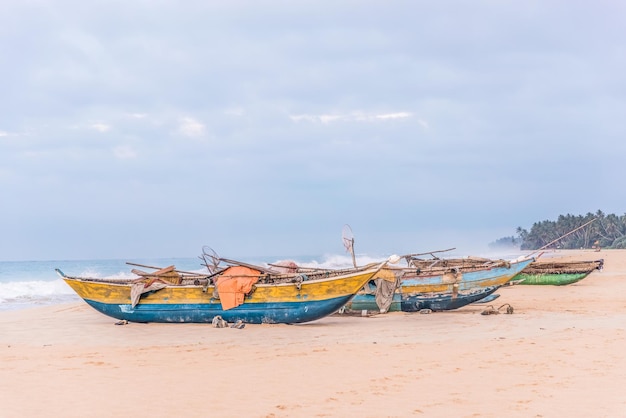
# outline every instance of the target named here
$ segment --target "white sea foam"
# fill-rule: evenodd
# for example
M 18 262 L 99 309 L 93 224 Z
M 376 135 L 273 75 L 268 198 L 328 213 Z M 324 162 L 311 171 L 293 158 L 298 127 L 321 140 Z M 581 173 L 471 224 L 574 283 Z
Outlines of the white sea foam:
M 353 267 L 353 261 L 351 255 L 343 255 L 331 254 L 323 257 L 320 261 L 315 260 L 299 262 L 300 267 L 338 269 Z M 364 255 L 358 255 L 355 257 L 357 266 L 361 266 L 384 261 L 387 257 L 375 257 Z
M 16 282 L 0 283 L 0 310 L 10 310 L 25 307 L 61 303 L 80 299 L 66 283 L 59 279 L 52 281 L 20 281 Z
M 0 262 L 0 311 L 61 303 L 80 300 L 73 290 L 55 273 L 54 269 L 59 268 L 66 274 L 73 276 L 80 276 L 102 278 L 126 278 L 135 277 L 126 267 L 123 260 L 83 260 L 81 261 L 34 261 L 12 262 Z
M 35 297 L 39 296 L 44 297 L 59 294 L 73 294 L 72 290 L 63 280 L 59 279 L 60 280 L 48 281 L 24 281 L 16 282 L 0 283 L 0 302 L 9 299 Z

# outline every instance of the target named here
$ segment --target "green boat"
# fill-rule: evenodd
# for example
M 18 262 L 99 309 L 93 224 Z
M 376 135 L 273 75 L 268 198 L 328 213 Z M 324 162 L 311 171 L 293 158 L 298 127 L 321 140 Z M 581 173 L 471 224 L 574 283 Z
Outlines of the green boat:
M 513 279 L 516 284 L 525 285 L 557 285 L 555 286 L 567 285 L 578 282 L 586 277 L 595 270 L 602 270 L 604 263 L 603 259 L 591 261 L 555 261 L 533 262 Z

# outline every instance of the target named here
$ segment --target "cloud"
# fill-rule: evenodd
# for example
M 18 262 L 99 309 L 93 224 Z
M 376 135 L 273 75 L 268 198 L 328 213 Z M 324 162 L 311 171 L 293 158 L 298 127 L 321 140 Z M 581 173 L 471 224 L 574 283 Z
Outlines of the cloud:
M 180 122 L 178 130 L 179 133 L 185 136 L 194 138 L 201 137 L 205 135 L 205 126 L 201 123 L 194 119 L 190 117 L 185 117 L 181 119 L 180 118 Z
M 296 205 L 287 222 L 313 234 L 349 222 L 364 236 L 380 231 L 401 231 L 407 237 L 371 245 L 382 252 L 405 243 L 415 246 L 435 235 L 417 235 L 421 224 L 502 227 L 499 213 L 505 213 L 514 228 L 555 213 L 577 212 L 590 203 L 575 197 L 581 188 L 594 189 L 593 210 L 618 211 L 623 203 L 610 187 L 625 171 L 618 157 L 626 152 L 623 93 L 624 7 L 618 2 L 603 2 L 597 7 L 560 0 L 542 8 L 527 2 L 458 2 L 454 8 L 440 2 L 396 2 L 393 7 L 375 2 L 301 2 L 294 4 L 270 0 L 269 4 L 191 1 L 183 9 L 170 2 L 128 2 L 122 6 L 101 2 L 84 9 L 77 1 L 60 2 L 51 16 L 49 8 L 29 6 L 28 2 L 7 2 L 0 38 L 0 48 L 13 62 L 2 69 L 0 112 L 0 167 L 13 177 L 0 183 L 0 196 L 16 196 L 11 205 L 0 205 L 0 228 L 41 224 L 30 236 L 18 228 L 0 246 L 3 257 L 52 257 L 51 229 L 68 219 L 67 237 L 84 235 L 84 228 L 74 227 L 76 216 L 89 216 L 83 226 L 128 223 L 143 240 L 131 240 L 123 250 L 114 236 L 89 250 L 59 250 L 59 257 L 110 256 L 114 248 L 125 257 L 145 251 L 150 254 L 182 254 L 207 238 L 238 251 L 257 251 L 241 246 L 241 231 L 265 244 L 267 232 L 284 224 L 285 195 Z M 184 195 L 193 204 L 181 205 L 176 200 L 147 214 L 143 202 L 163 194 Z M 293 238 L 261 248 L 271 254 L 309 249 L 289 245 Z M 493 204 L 483 205 L 484 195 L 476 190 L 516 190 Z M 93 211 L 65 205 L 67 198 L 89 199 Z M 589 137 L 597 148 L 613 150 L 600 158 L 588 158 Z M 159 239 L 162 225 L 185 245 Z M 228 205 L 213 205 L 215 195 L 227 196 Z M 583 164 L 587 170 L 571 174 L 566 168 Z M 371 199 L 372 190 L 385 192 L 387 199 Z M 326 251 L 326 247 L 306 239 L 314 251 Z M 198 219 L 220 219 L 198 229 Z M 59 180 L 57 189 L 48 186 L 51 173 Z M 50 207 L 64 208 L 60 216 L 51 214 Z M 117 201 L 131 202 L 121 211 Z M 544 198 L 528 200 L 528 192 Z
M 353 112 L 349 114 L 325 114 L 315 115 L 310 114 L 290 115 L 290 119 L 295 122 L 305 121 L 312 122 L 319 122 L 324 124 L 328 124 L 336 121 L 343 122 L 367 122 L 384 121 L 411 118 L 413 113 L 403 111 L 403 112 L 388 113 L 382 114 L 373 114 L 358 112 Z
M 108 125 L 103 123 L 95 123 L 91 125 L 90 124 L 90 128 L 100 132 L 103 133 L 108 131 L 112 128 Z
M 408 118 L 412 116 L 411 113 L 407 112 L 396 112 L 398 113 L 383 114 L 374 116 L 378 119 L 382 119 L 384 120 L 391 119 L 401 119 Z
M 132 118 L 137 119 L 142 119 L 146 117 L 148 115 L 145 113 L 128 113 L 127 115 Z
M 225 110 L 224 113 L 225 115 L 234 116 L 243 116 L 245 112 L 245 110 L 241 107 L 233 107 L 235 108 L 230 108 Z
M 296 122 L 305 121 L 314 123 L 319 122 L 326 124 L 335 121 L 344 119 L 347 117 L 340 115 L 333 115 L 325 114 L 319 115 L 302 114 L 298 115 L 290 115 L 289 117 L 292 121 Z
M 425 129 L 429 129 L 430 127 L 427 121 L 426 121 L 422 119 L 418 119 L 417 121 L 419 125 L 423 127 Z
M 137 157 L 137 153 L 131 146 L 125 145 L 114 147 L 113 152 L 116 158 L 123 160 L 128 159 L 133 159 Z
M 32 134 L 31 130 L 29 129 L 28 129 L 24 131 L 15 131 L 11 132 L 7 131 L 0 131 L 0 138 L 14 139 L 15 138 L 22 137 L 26 137 Z
M 318 117 L 321 122 L 326 124 L 334 121 L 343 119 L 345 118 L 344 116 L 334 115 L 321 115 Z

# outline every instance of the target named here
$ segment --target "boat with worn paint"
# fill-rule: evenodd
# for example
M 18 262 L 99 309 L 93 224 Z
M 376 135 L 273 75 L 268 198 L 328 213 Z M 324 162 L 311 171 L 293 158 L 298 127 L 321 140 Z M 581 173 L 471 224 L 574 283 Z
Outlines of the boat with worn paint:
M 552 285 L 559 286 L 572 284 L 580 281 L 596 270 L 602 271 L 604 264 L 604 259 L 589 261 L 560 261 L 556 260 L 552 261 L 535 262 L 531 264 L 517 275 L 514 279 L 518 285 Z
M 354 296 L 387 262 L 360 268 L 306 274 L 269 274 L 240 266 L 228 267 L 208 276 L 184 274 L 174 270 L 173 266 L 156 274 L 143 274 L 139 279 L 108 279 L 68 276 L 59 269 L 55 270 L 71 288 L 87 303 L 99 312 L 116 319 L 134 322 L 209 323 L 218 316 L 229 322 L 260 323 L 301 323 L 316 320 L 332 314 L 351 300 Z
M 389 266 L 382 269 L 380 273 L 374 277 L 375 280 L 379 276 L 391 271 L 398 280 L 400 293 L 407 296 L 434 293 L 451 293 L 465 291 L 481 288 L 503 285 L 517 275 L 534 261 L 534 257 L 521 257 L 514 260 L 495 260 L 479 264 L 471 264 L 465 267 L 458 266 L 427 269 L 410 267 L 406 268 Z
M 448 293 L 405 295 L 398 292 L 394 292 L 392 300 L 387 311 L 417 312 L 426 309 L 433 311 L 444 311 L 457 309 L 486 298 L 493 294 L 500 286 L 490 286 L 482 288 L 476 288 L 472 290 L 459 292 L 456 294 Z M 364 287 L 368 290 L 361 290 L 346 306 L 347 309 L 358 311 L 381 311 L 377 303 L 375 294 L 376 288 L 370 282 Z
M 495 300 L 500 297 L 500 294 L 496 293 L 493 293 L 488 296 L 472 303 L 477 304 L 482 304 L 489 303 Z
M 413 312 L 425 309 L 438 310 L 452 310 L 483 299 L 490 295 L 534 261 L 533 257 L 521 257 L 515 260 L 493 260 L 487 259 L 464 261 L 469 259 L 456 259 L 450 262 L 439 262 L 419 266 L 411 263 L 406 267 L 386 266 L 369 281 L 357 294 L 346 308 L 353 310 L 369 310 L 383 313 L 396 310 Z

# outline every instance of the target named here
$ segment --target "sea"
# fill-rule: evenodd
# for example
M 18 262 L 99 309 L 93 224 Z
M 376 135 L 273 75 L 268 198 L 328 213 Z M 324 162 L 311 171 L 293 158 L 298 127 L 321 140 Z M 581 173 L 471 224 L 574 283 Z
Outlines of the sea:
M 102 278 L 134 278 L 138 277 L 130 271 L 134 268 L 150 272 L 150 267 L 161 268 L 173 265 L 180 271 L 207 274 L 208 270 L 199 257 L 195 258 L 168 258 L 123 260 L 119 259 L 29 261 L 0 261 L 0 311 L 14 310 L 80 301 L 81 300 L 61 278 L 56 269 L 60 270 L 67 275 L 72 276 Z M 293 261 L 303 267 L 326 268 L 347 268 L 353 265 L 352 257 L 348 253 L 313 256 L 287 257 L 267 257 L 262 261 L 249 256 L 235 259 L 260 266 L 287 260 Z M 383 261 L 388 257 L 359 254 L 355 257 L 358 265 Z M 481 255 L 488 258 L 516 259 L 520 254 L 509 254 L 505 256 Z M 461 257 L 461 254 L 446 253 L 447 258 Z

